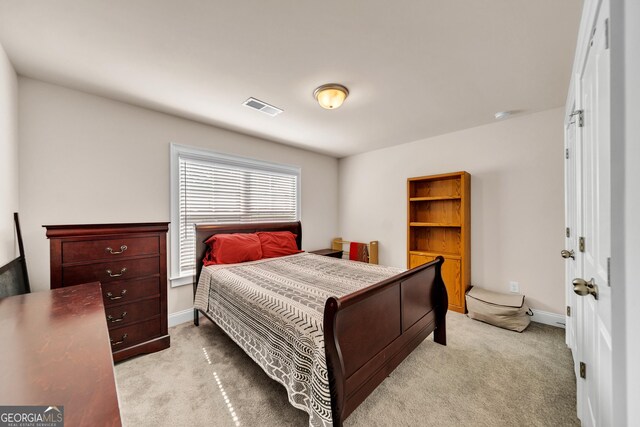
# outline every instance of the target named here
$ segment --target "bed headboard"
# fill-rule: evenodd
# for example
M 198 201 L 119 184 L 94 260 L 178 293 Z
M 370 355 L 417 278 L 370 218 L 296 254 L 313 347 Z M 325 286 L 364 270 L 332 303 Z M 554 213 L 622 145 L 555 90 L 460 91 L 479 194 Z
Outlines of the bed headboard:
M 4 266 L 0 266 L 0 298 L 6 297 L 19 294 L 29 293 L 31 292 L 28 274 L 27 271 L 25 254 L 20 225 L 18 213 L 14 213 L 14 219 L 16 230 L 16 234 L 18 242 L 19 256 Z
M 208 225 L 206 224 L 196 225 L 195 233 L 196 243 L 196 273 L 194 287 L 197 285 L 200 273 L 203 265 L 202 263 L 206 252 L 207 246 L 204 242 L 211 236 L 217 234 L 244 233 L 252 233 L 266 231 L 289 231 L 297 235 L 296 241 L 298 249 L 301 249 L 302 235 L 301 221 L 295 222 L 261 223 L 223 224 Z

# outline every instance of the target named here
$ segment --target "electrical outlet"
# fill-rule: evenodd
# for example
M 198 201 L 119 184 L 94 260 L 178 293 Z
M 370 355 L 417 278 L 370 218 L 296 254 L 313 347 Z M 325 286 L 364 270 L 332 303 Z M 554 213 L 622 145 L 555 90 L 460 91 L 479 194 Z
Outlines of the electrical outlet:
M 514 281 L 511 281 L 509 282 L 510 292 L 515 293 L 519 293 L 520 291 L 519 287 L 519 283 Z

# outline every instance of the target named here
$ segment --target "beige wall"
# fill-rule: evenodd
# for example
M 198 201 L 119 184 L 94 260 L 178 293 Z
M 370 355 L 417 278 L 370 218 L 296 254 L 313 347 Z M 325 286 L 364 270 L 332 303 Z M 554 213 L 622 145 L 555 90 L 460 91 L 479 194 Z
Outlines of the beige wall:
M 556 109 L 381 150 L 336 160 L 330 157 L 312 153 L 22 77 L 19 81 L 20 205 L 33 288 L 37 290 L 47 289 L 49 282 L 49 262 L 48 245 L 42 224 L 109 222 L 169 221 L 169 143 L 173 142 L 266 160 L 298 165 L 302 168 L 302 218 L 304 225 L 304 248 L 311 249 L 326 247 L 330 239 L 337 234 L 352 240 L 380 240 L 380 260 L 383 264 L 406 266 L 406 177 L 467 169 L 472 175 L 472 283 L 505 292 L 509 281 L 517 281 L 530 304 L 540 310 L 561 313 L 564 307 L 563 262 L 558 255 L 563 242 L 562 110 Z M 169 290 L 169 313 L 178 312 L 191 306 L 191 288 L 185 286 Z
M 49 249 L 42 224 L 170 221 L 169 143 L 174 142 L 184 145 L 209 148 L 217 151 L 270 161 L 301 166 L 303 241 L 304 249 L 326 248 L 337 231 L 337 159 L 247 136 L 35 80 L 19 77 L 20 197 L 24 234 L 32 284 L 34 290 L 43 290 L 49 287 Z M 169 313 L 185 310 L 192 305 L 192 288 L 187 285 L 169 290 Z
M 472 174 L 472 232 L 471 236 L 472 284 L 508 293 L 508 281 L 517 281 L 529 304 L 536 309 L 556 313 L 564 312 L 564 266 L 559 254 L 564 241 L 563 168 L 563 109 L 554 109 L 496 123 L 341 159 L 339 163 L 339 205 L 340 235 L 346 239 L 363 241 L 380 240 L 380 263 L 406 268 L 406 179 L 410 177 L 465 170 Z
M 16 248 L 13 215 L 18 210 L 18 120 L 17 110 L 18 106 L 18 84 L 16 74 L 2 46 L 0 44 L 0 266 L 5 264 L 16 257 Z

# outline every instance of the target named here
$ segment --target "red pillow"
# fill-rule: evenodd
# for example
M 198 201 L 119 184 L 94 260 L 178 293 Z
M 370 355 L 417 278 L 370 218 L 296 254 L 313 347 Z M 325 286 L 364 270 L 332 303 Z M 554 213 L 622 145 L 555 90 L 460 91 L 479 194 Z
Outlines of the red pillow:
M 288 231 L 282 232 L 260 232 L 256 233 L 260 241 L 262 249 L 262 258 L 271 258 L 295 254 L 299 253 L 304 251 L 299 250 L 296 243 L 296 235 Z
M 258 260 L 262 258 L 262 252 L 260 240 L 256 234 L 239 233 L 235 234 L 217 234 L 210 237 L 205 243 L 209 245 L 209 249 L 203 261 L 203 265 L 228 264 Z

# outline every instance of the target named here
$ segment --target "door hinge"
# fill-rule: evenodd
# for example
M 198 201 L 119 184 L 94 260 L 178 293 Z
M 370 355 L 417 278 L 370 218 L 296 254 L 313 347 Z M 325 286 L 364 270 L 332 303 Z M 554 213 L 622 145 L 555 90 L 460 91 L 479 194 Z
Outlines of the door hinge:
M 567 317 L 571 317 L 571 308 L 572 307 L 568 306 L 566 308 L 566 313 Z
M 611 259 L 609 256 L 607 259 L 607 283 L 610 288 L 611 285 L 611 272 L 610 263 Z
M 609 18 L 605 19 L 605 49 L 609 49 L 609 43 L 610 37 L 609 32 L 610 34 L 609 27 Z
M 579 251 L 581 252 L 585 252 L 585 241 L 584 237 L 579 237 Z
M 584 362 L 580 362 L 579 367 L 579 374 L 581 378 L 586 379 L 586 365 Z
M 568 239 L 571 235 L 570 228 L 568 227 L 566 227 L 566 236 Z
M 569 159 L 569 151 L 568 147 L 565 151 L 565 158 L 568 159 Z
M 577 121 L 578 127 L 583 127 L 584 125 L 584 116 L 583 111 L 581 108 L 580 110 L 576 110 L 570 114 L 570 117 L 577 116 Z M 575 119 L 568 124 L 571 124 L 576 123 Z

